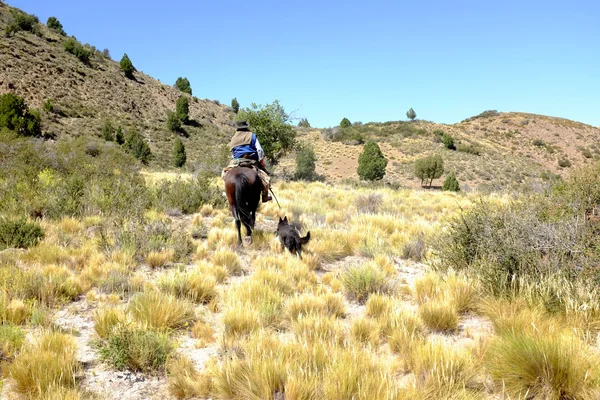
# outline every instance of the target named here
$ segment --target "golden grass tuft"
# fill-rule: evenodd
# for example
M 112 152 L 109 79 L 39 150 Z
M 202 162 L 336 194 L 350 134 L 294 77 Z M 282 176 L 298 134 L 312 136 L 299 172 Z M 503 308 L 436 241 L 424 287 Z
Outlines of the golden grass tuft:
M 4 309 L 0 303 L 0 321 L 6 322 L 10 323 L 14 325 L 20 325 L 24 323 L 31 317 L 32 313 L 32 308 L 31 304 L 27 304 L 21 300 L 13 299 L 8 304 Z
M 7 324 L 0 324 L 0 359 L 5 360 L 11 360 L 15 355 L 21 348 L 25 340 L 25 332 L 21 328 Z
M 15 381 L 14 391 L 29 397 L 39 398 L 58 388 L 76 388 L 76 376 L 80 368 L 76 358 L 76 344 L 72 337 L 61 333 L 51 332 L 43 334 L 35 343 L 29 345 L 15 358 L 14 362 L 7 367 L 7 373 Z
M 203 347 L 215 341 L 214 331 L 209 324 L 203 321 L 197 321 L 192 328 L 191 334 L 193 338 L 198 339 L 197 347 Z
M 378 319 L 384 316 L 390 315 L 394 307 L 395 302 L 393 298 L 389 296 L 374 293 L 370 295 L 367 300 L 365 310 L 365 315 L 372 318 Z
M 155 291 L 140 293 L 131 299 L 128 309 L 131 314 L 136 321 L 148 327 L 159 329 L 181 329 L 189 326 L 195 319 L 195 314 L 193 306 L 186 301 L 180 300 L 173 296 Z
M 445 300 L 432 300 L 419 306 L 419 315 L 426 326 L 433 331 L 444 332 L 454 332 L 458 328 L 459 318 L 455 305 Z
M 319 315 L 326 316 L 341 317 L 345 315 L 345 305 L 342 298 L 340 296 L 332 294 L 328 294 L 325 296 L 319 296 L 312 294 L 303 294 L 290 298 L 285 305 L 285 314 L 287 319 L 294 321 L 299 318 L 311 315 Z
M 258 311 L 250 308 L 246 308 L 242 307 L 233 307 L 226 309 L 223 315 L 224 333 L 225 339 L 234 338 L 252 333 L 260 329 L 261 327 L 260 315 Z
M 344 343 L 345 337 L 343 326 L 336 318 L 328 316 L 308 314 L 310 315 L 301 316 L 291 323 L 291 330 L 296 336 L 298 340 L 310 343 L 318 343 L 322 342 L 340 346 Z
M 198 303 L 208 303 L 217 296 L 217 284 L 216 280 L 213 276 L 205 274 L 197 270 L 189 272 L 181 272 L 177 271 L 164 274 L 158 278 L 158 286 L 164 292 L 180 298 L 188 299 Z
M 241 275 L 243 272 L 241 262 L 238 255 L 234 252 L 230 250 L 226 249 L 220 249 L 213 254 L 211 261 L 215 265 L 223 267 L 227 269 L 229 274 L 234 276 Z
M 353 339 L 359 343 L 364 344 L 368 344 L 374 347 L 378 345 L 380 335 L 378 323 L 368 318 L 360 318 L 354 320 L 351 325 L 350 329 L 350 333 Z
M 475 282 L 463 276 L 459 276 L 452 274 L 447 277 L 445 284 L 444 293 L 447 298 L 449 298 L 456 308 L 459 314 L 474 310 L 478 302 L 479 297 L 478 292 L 478 288 Z
M 204 204 L 201 208 L 199 212 L 199 214 L 203 217 L 208 217 L 212 216 L 215 212 L 215 211 L 212 205 L 208 204 Z
M 439 275 L 432 273 L 428 273 L 415 281 L 415 299 L 417 303 L 421 304 L 429 300 L 435 299 L 439 296 L 439 292 L 442 285 L 442 281 Z
M 80 232 L 84 228 L 84 224 L 76 219 L 69 217 L 65 217 L 59 222 L 57 226 L 60 231 L 67 234 L 74 234 Z
M 175 257 L 174 251 L 170 249 L 166 250 L 158 251 L 151 251 L 146 257 L 146 262 L 150 268 L 160 268 L 172 263 Z
M 107 308 L 103 309 L 99 309 L 95 311 L 93 319 L 94 321 L 94 327 L 95 331 L 100 338 L 107 338 L 111 332 L 116 326 L 125 322 L 126 318 L 125 313 L 119 309 L 113 308 Z
M 389 289 L 385 275 L 369 262 L 358 266 L 353 266 L 347 269 L 342 276 L 342 281 L 344 285 L 347 295 L 359 302 L 365 302 L 370 294 L 387 292 Z
M 207 375 L 199 373 L 195 368 L 190 360 L 184 356 L 179 356 L 171 359 L 167 365 L 167 379 L 169 392 L 178 399 L 185 399 L 197 397 L 209 397 L 211 389 L 211 383 L 210 379 Z
M 405 312 L 397 312 L 388 319 L 383 322 L 382 328 L 383 332 L 387 335 L 390 348 L 393 352 L 404 355 L 410 354 L 414 347 L 421 342 L 424 336 L 422 326 L 418 316 L 413 313 Z
M 215 250 L 219 248 L 236 249 L 238 243 L 237 232 L 232 229 L 225 229 L 216 227 L 212 227 L 208 233 L 208 237 L 206 243 L 209 250 Z

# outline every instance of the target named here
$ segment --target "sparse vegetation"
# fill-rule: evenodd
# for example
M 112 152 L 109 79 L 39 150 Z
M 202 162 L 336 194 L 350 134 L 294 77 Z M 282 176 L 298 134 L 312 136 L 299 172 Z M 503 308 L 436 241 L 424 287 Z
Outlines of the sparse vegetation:
M 73 38 L 69 38 L 63 42 L 63 46 L 66 51 L 74 55 L 81 61 L 86 64 L 89 63 L 89 59 L 93 54 L 88 50 L 80 43 L 75 39 Z

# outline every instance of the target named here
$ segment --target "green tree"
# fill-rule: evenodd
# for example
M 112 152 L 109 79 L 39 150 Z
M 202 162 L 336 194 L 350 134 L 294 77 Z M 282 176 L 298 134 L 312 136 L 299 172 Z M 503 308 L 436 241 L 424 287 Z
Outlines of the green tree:
M 187 156 L 186 158 L 186 153 L 184 145 L 180 138 L 177 137 L 175 141 L 173 152 L 173 164 L 175 167 L 180 168 L 184 166 L 186 162 Z
M 276 163 L 279 158 L 294 147 L 295 143 L 296 131 L 289 123 L 290 118 L 283 107 L 277 99 L 273 103 L 265 105 L 258 105 L 253 102 L 249 108 L 240 109 L 237 120 L 247 121 L 252 131 L 256 134 L 268 160 L 272 163 Z
M 53 16 L 49 17 L 46 24 L 48 28 L 49 28 L 64 36 L 66 36 L 66 32 L 63 30 L 63 26 L 57 18 Z
M 233 98 L 231 103 L 231 107 L 232 107 L 234 112 L 237 114 L 239 111 L 240 105 L 237 99 L 238 98 Z
M 34 33 L 39 35 L 39 25 L 38 27 L 39 19 L 35 15 L 31 15 L 26 13 L 19 10 L 13 9 L 11 12 L 11 21 L 6 27 L 4 32 L 8 35 L 12 35 L 20 31 L 26 31 Z
M 144 164 L 148 164 L 152 156 L 150 148 L 148 144 L 142 135 L 138 133 L 135 129 L 131 129 L 128 133 L 125 142 L 125 149 L 136 158 Z
M 365 145 L 362 153 L 360 154 L 358 162 L 358 168 L 357 172 L 361 180 L 366 180 L 373 181 L 382 179 L 386 172 L 386 168 L 388 161 L 375 141 L 370 140 Z
M 456 192 L 460 191 L 460 186 L 458 181 L 454 172 L 450 172 L 447 176 L 443 184 L 443 190 L 446 191 L 452 191 Z
M 310 180 L 314 178 L 316 165 L 316 158 L 314 150 L 311 145 L 301 145 L 296 154 L 296 170 L 295 175 L 296 179 L 303 179 Z
M 411 108 L 407 111 L 406 115 L 408 119 L 409 118 L 412 121 L 414 121 L 417 115 L 413 108 Z
M 64 49 L 68 52 L 74 55 L 81 61 L 87 64 L 92 53 L 88 50 L 75 39 L 73 38 L 68 38 L 63 44 Z
M 39 113 L 28 108 L 23 98 L 10 93 L 0 95 L 0 128 L 6 128 L 17 133 L 17 134 L 25 136 L 41 136 L 41 122 Z
M 448 135 L 447 133 L 443 133 L 442 138 L 442 142 L 446 148 L 452 150 L 456 150 L 456 148 L 452 136 Z
M 440 155 L 431 155 L 420 159 L 416 161 L 415 166 L 415 173 L 416 177 L 421 179 L 421 184 L 423 187 L 423 183 L 429 181 L 428 186 L 431 186 L 433 180 L 441 177 L 444 171 L 443 160 Z
M 127 54 L 125 53 L 122 58 L 120 62 L 120 67 L 121 69 L 124 73 L 127 78 L 132 79 L 134 78 L 133 74 L 136 70 Z
M 177 101 L 176 106 L 176 110 L 177 118 L 184 124 L 188 123 L 189 121 L 189 101 L 186 95 L 181 95 Z
M 119 126 L 116 132 L 115 139 L 117 143 L 117 144 L 122 145 L 125 141 L 125 139 L 123 133 L 122 128 Z
M 340 123 L 340 127 L 342 128 L 346 128 L 351 126 L 351 123 L 349 119 L 347 118 L 343 118 Z
M 110 50 L 107 48 L 105 48 L 102 52 L 103 57 L 106 59 L 111 60 Z
M 102 138 L 107 141 L 114 141 L 115 139 L 114 134 L 114 130 L 111 121 L 107 119 L 106 121 L 105 119 L 102 129 Z
M 303 128 L 311 128 L 311 126 L 307 118 L 302 118 L 298 124 L 298 127 Z
M 174 86 L 182 92 L 192 95 L 192 91 L 189 80 L 186 78 L 178 77 L 176 81 Z
M 178 117 L 176 113 L 168 110 L 167 115 L 167 129 L 172 132 L 178 132 L 181 128 L 181 121 Z

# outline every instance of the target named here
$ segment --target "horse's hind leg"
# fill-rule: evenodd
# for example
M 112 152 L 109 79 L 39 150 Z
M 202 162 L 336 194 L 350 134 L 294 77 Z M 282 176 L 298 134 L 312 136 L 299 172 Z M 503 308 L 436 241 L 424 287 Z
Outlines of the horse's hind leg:
M 251 238 L 252 232 L 251 227 L 245 224 L 244 224 L 246 231 L 246 236 L 244 239 L 245 243 L 249 246 L 252 242 L 252 236 Z
M 238 247 L 241 247 L 242 245 L 241 228 L 241 222 L 239 217 L 236 212 L 235 207 L 232 206 L 231 208 L 232 214 L 234 218 L 237 231 L 238 235 Z

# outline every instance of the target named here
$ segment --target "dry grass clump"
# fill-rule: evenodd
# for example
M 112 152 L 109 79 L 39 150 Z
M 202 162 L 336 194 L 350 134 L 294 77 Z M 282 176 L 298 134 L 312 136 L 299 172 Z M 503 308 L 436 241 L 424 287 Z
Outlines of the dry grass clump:
M 213 300 L 217 294 L 217 282 L 213 276 L 204 274 L 197 270 L 190 272 L 181 272 L 177 271 L 168 273 L 161 276 L 158 280 L 158 286 L 164 292 L 180 298 L 188 299 L 195 302 L 205 304 Z
M 491 320 L 495 331 L 498 335 L 513 334 L 518 334 L 520 333 L 532 335 L 559 335 L 567 332 L 569 328 L 563 319 L 552 315 L 538 307 L 531 307 L 525 301 L 517 299 L 513 301 L 490 299 L 486 299 L 479 306 L 480 311 Z
M 380 337 L 379 326 L 376 322 L 368 318 L 361 318 L 353 320 L 350 329 L 350 333 L 353 339 L 359 343 L 368 344 L 374 347 L 378 345 Z
M 212 205 L 210 204 L 204 204 L 201 208 L 199 212 L 201 216 L 206 217 L 212 216 L 213 215 L 215 211 Z
M 208 249 L 213 250 L 220 248 L 235 249 L 238 243 L 237 232 L 232 229 L 224 229 L 216 227 L 212 227 L 208 233 L 207 243 Z
M 458 313 L 461 314 L 475 309 L 479 299 L 478 286 L 476 282 L 463 276 L 452 274 L 447 277 L 443 290 L 445 294 L 454 305 Z
M 235 307 L 235 306 L 225 310 L 223 315 L 224 333 L 225 339 L 234 338 L 254 332 L 260 329 L 262 325 L 261 322 L 261 317 L 258 311 L 250 308 L 240 307 Z
M 155 291 L 149 291 L 137 295 L 133 297 L 129 304 L 128 309 L 130 313 L 137 322 L 146 326 L 158 329 L 181 329 L 189 326 L 195 319 L 195 314 L 193 306 L 186 301 L 180 300 L 173 296 Z
M 172 263 L 175 257 L 174 251 L 170 249 L 166 250 L 158 251 L 151 251 L 146 257 L 146 262 L 150 268 L 160 268 Z
M 352 234 L 348 231 L 344 230 L 325 230 L 315 229 L 311 231 L 311 240 L 307 248 L 307 251 L 317 256 L 325 262 L 332 262 L 354 254 L 354 248 L 360 241 L 356 234 Z
M 486 367 L 495 382 L 512 397 L 517 398 L 564 399 L 597 399 L 600 394 L 600 370 L 599 355 L 573 337 L 557 335 L 531 335 L 520 333 L 500 335 L 492 340 L 486 355 Z
M 191 333 L 192 337 L 198 340 L 198 346 L 201 347 L 205 346 L 207 344 L 215 342 L 214 331 L 209 324 L 203 321 L 197 321 L 192 328 Z
M 110 333 L 114 328 L 120 324 L 124 323 L 126 321 L 126 317 L 124 312 L 118 309 L 114 308 L 106 308 L 104 309 L 99 309 L 95 311 L 93 319 L 94 321 L 94 327 L 95 331 L 99 337 L 104 339 L 108 337 Z
M 15 381 L 14 391 L 29 397 L 40 398 L 58 388 L 76 388 L 76 375 L 81 368 L 76 359 L 76 344 L 72 337 L 61 333 L 51 332 L 42 335 L 36 342 L 26 346 L 23 350 L 7 368 L 6 373 Z
M 313 294 L 303 294 L 289 299 L 285 305 L 285 314 L 288 319 L 292 321 L 296 320 L 301 317 L 309 315 L 316 315 L 340 317 L 345 314 L 345 306 L 342 299 L 338 296 L 332 295 L 325 297 L 318 296 Z
M 167 365 L 167 375 L 169 392 L 178 399 L 185 399 L 197 397 L 207 397 L 210 395 L 211 385 L 210 378 L 204 374 L 200 374 L 195 368 L 190 360 L 184 356 L 179 356 L 171 359 Z
M 422 325 L 417 315 L 410 312 L 397 312 L 389 317 L 388 319 L 383 321 L 382 326 L 383 333 L 387 336 L 389 345 L 391 350 L 396 353 L 405 355 L 410 354 L 414 347 L 421 342 L 424 337 Z
M 5 306 L 0 299 L 0 321 L 4 323 L 5 322 L 15 325 L 20 325 L 26 322 L 30 318 L 33 311 L 32 304 L 27 304 L 21 300 L 13 299 Z
M 328 343 L 341 346 L 343 344 L 345 337 L 343 326 L 336 318 L 327 316 L 310 314 L 305 316 L 301 316 L 291 323 L 291 330 L 299 341 L 305 341 L 309 343 L 318 343 L 316 342 Z
M 416 302 L 420 304 L 432 299 L 436 299 L 441 289 L 442 283 L 440 276 L 434 273 L 427 273 L 422 277 L 416 280 L 414 289 Z
M 342 281 L 344 285 L 347 295 L 359 302 L 365 302 L 370 294 L 375 293 L 384 293 L 390 291 L 385 275 L 369 262 L 361 265 L 348 268 L 342 276 Z
M 365 306 L 365 315 L 372 318 L 378 319 L 381 317 L 391 314 L 394 307 L 395 301 L 392 297 L 375 293 L 369 296 Z
M 453 332 L 458 328 L 459 318 L 456 308 L 452 303 L 442 300 L 433 300 L 419 306 L 419 315 L 427 327 L 433 331 L 448 332 Z
M 243 272 L 242 266 L 238 255 L 234 252 L 230 250 L 226 249 L 220 249 L 214 253 L 211 259 L 211 262 L 216 265 L 226 268 L 229 274 L 234 276 L 241 275 Z

